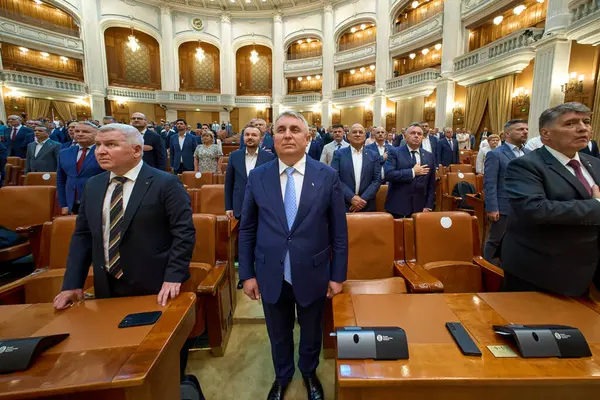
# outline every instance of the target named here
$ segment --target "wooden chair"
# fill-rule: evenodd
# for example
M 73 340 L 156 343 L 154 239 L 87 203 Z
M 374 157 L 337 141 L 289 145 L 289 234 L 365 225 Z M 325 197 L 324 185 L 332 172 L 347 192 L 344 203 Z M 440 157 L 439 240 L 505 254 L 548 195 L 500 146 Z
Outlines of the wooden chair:
M 226 170 L 228 162 L 229 157 L 227 156 L 222 156 L 224 157 L 220 157 L 218 161 L 217 173 L 224 174 Z
M 459 202 L 463 199 L 460 197 L 452 196 L 452 191 L 457 184 L 462 181 L 470 183 L 475 187 L 477 194 L 481 194 L 483 187 L 483 176 L 479 176 L 473 173 L 454 172 L 450 172 L 443 176 L 442 177 L 442 204 L 441 211 L 454 211 L 459 210 Z
M 28 186 L 33 186 L 31 185 L 40 186 L 52 186 L 56 187 L 56 172 L 29 172 L 24 176 L 23 181 L 23 185 Z
M 9 186 L 0 188 L 0 225 L 28 237 L 28 242 L 0 250 L 0 262 L 9 262 L 15 260 L 31 253 L 36 261 L 39 257 L 41 236 L 43 224 L 54 216 L 56 193 L 56 188 L 48 186 Z
M 479 194 L 467 194 L 464 200 L 473 209 L 472 211 L 478 222 L 480 242 L 482 249 L 481 251 L 483 252 L 483 248 L 486 240 L 488 230 L 489 222 L 485 208 L 485 194 L 483 191 Z
M 216 254 L 217 260 L 222 261 L 228 261 L 229 234 L 230 235 L 229 221 L 225 214 L 224 185 L 204 185 L 196 195 L 196 201 L 199 206 L 199 210 L 193 212 L 208 214 L 212 214 L 217 216 L 217 231 Z
M 227 156 L 232 152 L 238 149 L 239 149 L 240 145 L 238 144 L 222 144 L 222 149 L 224 157 L 225 156 Z
M 452 172 L 459 173 L 457 172 L 468 173 L 475 173 L 475 171 L 474 167 L 470 164 L 451 164 L 448 168 L 448 172 Z M 464 150 L 462 151 L 466 151 L 468 150 Z
M 9 163 L 13 165 L 13 166 L 17 166 L 20 167 L 21 170 L 24 170 L 26 166 L 26 159 L 18 157 L 13 156 L 9 156 L 8 158 L 7 156 L 7 163 Z
M 432 292 L 460 293 L 491 292 L 500 291 L 504 275 L 502 270 L 484 260 L 481 256 L 481 247 L 479 242 L 478 227 L 476 218 L 464 212 L 441 212 L 439 213 L 415 213 L 412 218 L 404 220 L 404 230 L 406 265 L 416 275 L 428 282 Z
M 192 171 L 186 171 L 179 175 L 178 175 L 182 183 L 190 189 L 199 189 L 205 185 L 209 185 L 213 184 L 213 173 L 209 172 L 205 172 L 201 173 Z
M 388 189 L 388 185 L 386 184 L 382 184 L 379 189 L 376 195 L 376 211 L 379 212 L 385 212 L 385 203 L 387 195 Z
M 460 150 L 459 153 L 459 163 L 462 164 L 474 164 L 474 160 L 472 156 L 473 152 L 472 150 Z
M 19 178 L 21 175 L 23 169 L 18 165 L 6 162 L 8 163 L 5 166 L 5 173 L 4 186 L 17 186 L 19 183 Z

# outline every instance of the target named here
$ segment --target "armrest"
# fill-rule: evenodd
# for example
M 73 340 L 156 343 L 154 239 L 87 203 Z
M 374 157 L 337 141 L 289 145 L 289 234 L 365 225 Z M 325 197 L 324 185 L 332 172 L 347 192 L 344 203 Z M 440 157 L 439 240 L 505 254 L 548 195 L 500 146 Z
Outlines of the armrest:
M 28 234 L 26 235 L 35 234 L 41 232 L 42 226 L 43 228 L 43 223 L 41 224 L 36 224 L 27 226 L 17 227 L 15 231 L 20 234 Z
M 486 261 L 483 257 L 479 256 L 473 258 L 473 263 L 474 263 L 480 267 L 484 272 L 493 274 L 503 278 L 504 277 L 504 273 L 502 269 Z
M 16 232 L 20 234 L 27 234 L 33 256 L 35 263 L 36 267 L 39 259 L 40 261 L 41 251 L 42 234 L 44 223 L 38 224 L 16 228 Z
M 461 197 L 456 197 L 451 195 L 445 194 L 443 194 L 442 199 L 443 206 L 442 211 L 456 211 L 459 203 L 462 199 Z
M 475 208 L 476 207 L 484 204 L 483 198 L 477 196 L 479 195 L 476 194 L 466 194 L 465 202 Z
M 21 174 L 18 178 L 18 186 L 23 186 L 25 181 L 25 175 Z
M 418 263 L 414 259 L 406 262 L 407 266 L 417 275 L 419 276 L 429 285 L 431 293 L 440 293 L 444 292 L 444 287 L 441 281 L 440 281 L 428 272 Z
M 473 258 L 473 263 L 477 265 L 481 268 L 482 276 L 482 281 L 484 285 L 484 289 L 488 292 L 496 292 L 500 291 L 503 284 L 504 276 L 503 270 L 499 268 L 488 262 L 480 256 L 478 256 Z
M 427 293 L 431 291 L 430 285 L 426 282 L 423 279 L 407 266 L 406 262 L 402 260 L 398 260 L 394 262 L 395 275 L 404 278 L 409 288 L 411 293 Z
M 215 296 L 218 288 L 222 282 L 226 275 L 227 268 L 228 266 L 226 262 L 217 262 L 217 264 L 213 267 L 205 278 L 198 287 L 197 292 L 198 294 Z

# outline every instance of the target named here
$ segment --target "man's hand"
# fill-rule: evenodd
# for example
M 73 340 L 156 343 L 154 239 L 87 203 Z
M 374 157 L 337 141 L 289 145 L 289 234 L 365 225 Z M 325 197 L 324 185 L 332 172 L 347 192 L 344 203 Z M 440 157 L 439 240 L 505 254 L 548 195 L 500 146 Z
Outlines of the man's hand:
M 259 300 L 260 298 L 260 294 L 256 278 L 250 278 L 252 279 L 245 280 L 243 283 L 243 290 L 246 295 L 252 300 Z
M 341 283 L 336 282 L 332 281 L 329 281 L 329 283 L 327 293 L 327 298 L 332 298 L 336 295 L 340 293 L 342 290 L 343 284 Z
M 68 207 L 64 207 L 62 208 L 61 209 L 61 215 L 64 216 L 68 215 L 69 211 Z
M 415 176 L 419 176 L 426 175 L 428 174 L 430 169 L 429 168 L 427 165 L 423 166 L 420 165 L 420 163 L 417 163 L 413 168 L 413 169 Z
M 350 211 L 353 212 L 362 210 L 366 205 L 368 203 L 359 196 L 360 195 L 355 195 L 351 200 L 351 204 Z
M 387 160 L 388 154 L 387 152 L 388 151 L 384 152 L 383 157 L 384 161 Z
M 169 299 L 174 299 L 179 296 L 180 293 L 181 283 L 168 282 L 164 282 L 157 298 L 158 302 L 161 306 L 166 306 Z
M 494 211 L 496 212 L 488 212 L 487 215 L 489 220 L 493 222 L 494 222 L 498 221 L 500 216 L 499 211 Z M 600 192 L 599 195 L 600 197 Z
M 430 212 L 433 211 L 429 208 L 425 208 L 424 207 L 423 212 Z
M 233 220 L 234 218 L 234 214 L 233 210 L 226 210 L 226 215 L 229 220 Z
M 600 189 L 598 185 L 593 185 L 592 188 L 592 197 L 598 199 L 600 198 Z
M 54 299 L 54 308 L 57 310 L 62 310 L 71 306 L 72 303 L 83 300 L 84 296 L 83 289 L 76 289 L 72 290 L 66 290 L 59 293 Z

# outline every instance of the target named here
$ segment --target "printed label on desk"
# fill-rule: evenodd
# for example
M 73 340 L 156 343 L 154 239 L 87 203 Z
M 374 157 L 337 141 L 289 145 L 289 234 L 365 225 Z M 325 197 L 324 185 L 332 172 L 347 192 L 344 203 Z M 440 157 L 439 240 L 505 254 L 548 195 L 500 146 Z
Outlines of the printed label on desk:
M 493 355 L 497 358 L 519 358 L 518 354 L 514 352 L 510 346 L 502 345 L 490 345 L 492 346 L 487 346 L 487 347 Z

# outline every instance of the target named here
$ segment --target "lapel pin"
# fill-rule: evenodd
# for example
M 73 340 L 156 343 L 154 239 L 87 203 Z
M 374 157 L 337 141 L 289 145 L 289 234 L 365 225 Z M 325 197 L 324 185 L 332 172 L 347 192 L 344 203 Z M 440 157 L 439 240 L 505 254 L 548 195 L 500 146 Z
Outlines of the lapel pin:
M 313 182 L 312 184 L 313 188 L 315 186 Z

